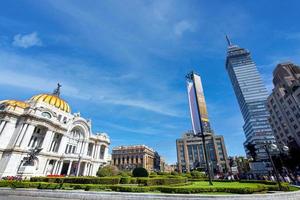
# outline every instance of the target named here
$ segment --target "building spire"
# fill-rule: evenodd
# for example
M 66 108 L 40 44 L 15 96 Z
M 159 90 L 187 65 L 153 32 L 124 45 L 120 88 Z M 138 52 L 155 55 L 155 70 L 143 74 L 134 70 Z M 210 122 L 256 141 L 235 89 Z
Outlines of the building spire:
M 232 45 L 232 44 L 228 36 L 229 35 L 226 35 L 226 39 L 229 47 L 230 46 Z
M 63 86 L 59 83 L 57 83 L 57 88 L 53 91 L 53 95 L 58 96 L 60 96 L 60 88 Z

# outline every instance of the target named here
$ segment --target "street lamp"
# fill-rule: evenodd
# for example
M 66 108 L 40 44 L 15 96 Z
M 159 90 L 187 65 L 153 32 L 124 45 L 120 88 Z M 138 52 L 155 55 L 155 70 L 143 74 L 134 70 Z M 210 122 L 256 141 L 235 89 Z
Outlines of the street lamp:
M 275 174 L 277 184 L 278 183 L 280 191 L 281 189 L 282 191 L 282 186 L 279 178 L 279 174 L 276 168 L 272 158 L 270 154 L 270 150 L 280 150 L 276 144 L 268 142 L 265 142 L 264 141 L 263 146 L 267 154 L 272 166 L 274 172 Z M 283 151 L 287 151 L 290 149 L 286 146 L 283 146 L 282 149 Z

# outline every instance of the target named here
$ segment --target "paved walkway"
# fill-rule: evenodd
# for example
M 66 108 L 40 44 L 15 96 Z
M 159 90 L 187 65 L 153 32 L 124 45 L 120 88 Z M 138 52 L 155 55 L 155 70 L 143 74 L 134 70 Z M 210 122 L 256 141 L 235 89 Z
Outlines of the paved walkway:
M 62 199 L 81 200 L 139 200 L 137 199 L 146 200 L 170 200 L 168 199 L 177 200 L 197 200 L 195 199 L 204 200 L 267 200 L 300 200 L 300 191 L 294 192 L 288 192 L 269 194 L 238 195 L 210 195 L 192 194 L 188 195 L 184 194 L 160 194 L 138 193 L 132 193 L 110 192 L 92 192 L 78 191 L 48 190 L 26 189 L 20 189 L 0 188 L 0 200 L 58 200 Z

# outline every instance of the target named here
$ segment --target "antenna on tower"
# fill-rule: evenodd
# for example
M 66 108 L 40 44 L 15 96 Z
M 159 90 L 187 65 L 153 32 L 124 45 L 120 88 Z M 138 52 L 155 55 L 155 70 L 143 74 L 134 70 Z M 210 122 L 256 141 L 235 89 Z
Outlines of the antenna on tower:
M 228 36 L 229 35 L 226 35 L 226 39 L 229 47 L 230 46 L 232 45 L 232 44 Z

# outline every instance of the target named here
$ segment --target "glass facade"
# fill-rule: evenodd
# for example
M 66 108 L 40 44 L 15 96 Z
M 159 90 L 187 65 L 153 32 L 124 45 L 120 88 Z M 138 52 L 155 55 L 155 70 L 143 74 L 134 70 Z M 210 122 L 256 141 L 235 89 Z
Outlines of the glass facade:
M 266 108 L 266 102 L 268 95 L 267 89 L 265 87 L 255 64 L 252 59 L 249 51 L 245 49 L 239 47 L 230 43 L 227 50 L 226 68 L 228 72 L 235 94 L 237 98 L 242 115 L 245 123 L 243 126 L 243 128 L 246 138 L 244 145 L 251 143 L 255 144 L 258 151 L 258 159 L 265 159 L 266 155 L 264 151 L 257 145 L 263 141 L 269 140 L 274 141 L 274 137 L 270 126 L 268 120 L 269 114 Z

